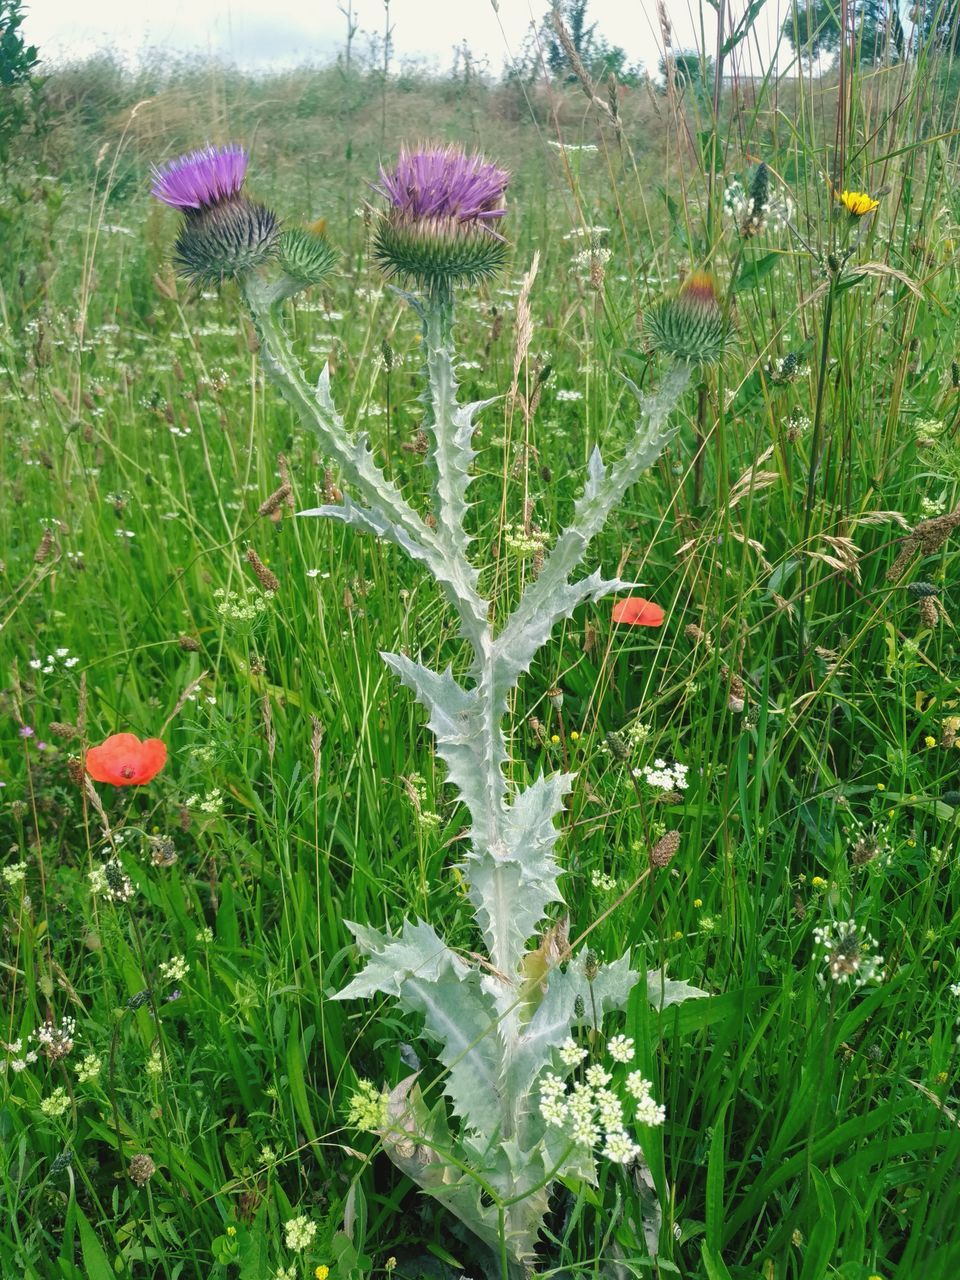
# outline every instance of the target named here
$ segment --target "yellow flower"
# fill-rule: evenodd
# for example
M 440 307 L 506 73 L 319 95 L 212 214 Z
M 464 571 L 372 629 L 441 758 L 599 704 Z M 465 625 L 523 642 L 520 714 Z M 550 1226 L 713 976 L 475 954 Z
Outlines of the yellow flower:
M 819 876 L 814 876 L 811 881 L 813 887 L 818 889 L 823 888 L 827 885 L 827 881 L 823 878 Z
M 876 789 L 879 791 L 884 791 L 886 788 L 886 784 L 882 782 L 878 782 L 876 785 Z
M 553 734 L 550 740 L 553 745 L 556 745 L 560 743 L 560 738 L 558 734 Z
M 571 731 L 570 735 L 570 740 L 574 742 L 579 741 L 580 735 L 577 731 Z
M 699 909 L 703 904 L 701 898 L 695 898 L 693 901 L 694 908 Z
M 680 930 L 674 932 L 673 937 L 674 940 L 678 940 L 682 939 L 684 935 Z
M 924 739 L 925 746 L 929 749 L 936 747 L 936 738 L 930 735 L 926 735 Z
M 844 190 L 840 193 L 840 201 L 850 214 L 858 218 L 873 212 L 879 205 L 879 201 L 871 197 L 868 193 Z
M 329 1268 L 325 1265 L 321 1264 L 316 1267 L 314 1274 L 317 1280 L 326 1280 L 330 1273 Z
M 226 1236 L 232 1237 L 237 1234 L 235 1226 L 228 1226 L 226 1229 Z

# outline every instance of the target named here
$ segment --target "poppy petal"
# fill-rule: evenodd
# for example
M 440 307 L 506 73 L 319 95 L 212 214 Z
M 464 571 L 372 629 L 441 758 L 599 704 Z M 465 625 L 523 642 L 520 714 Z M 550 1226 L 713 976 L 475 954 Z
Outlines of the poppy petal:
M 110 736 L 102 743 L 89 749 L 86 754 L 85 765 L 89 776 L 95 781 L 117 786 L 142 785 L 150 781 L 164 766 L 167 756 L 166 744 L 160 739 L 149 739 L 142 741 L 133 734 L 121 733 Z
M 617 623 L 655 627 L 662 626 L 665 616 L 664 610 L 658 605 L 641 597 L 629 597 L 615 604 L 612 611 L 612 620 Z

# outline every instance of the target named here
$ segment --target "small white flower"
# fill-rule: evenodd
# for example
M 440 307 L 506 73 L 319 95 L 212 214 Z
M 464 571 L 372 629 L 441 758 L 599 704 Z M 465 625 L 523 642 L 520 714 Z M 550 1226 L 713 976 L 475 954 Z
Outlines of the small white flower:
M 95 1054 L 87 1054 L 77 1066 L 76 1071 L 78 1082 L 83 1083 L 93 1080 L 99 1077 L 102 1067 L 101 1059 Z
M 561 1060 L 566 1066 L 573 1067 L 579 1065 L 588 1054 L 587 1050 L 577 1045 L 575 1041 L 569 1036 L 560 1047 L 559 1054 Z
M 620 1034 L 608 1041 L 607 1050 L 611 1058 L 618 1063 L 628 1063 L 634 1058 L 634 1040 Z
M 600 1088 L 608 1084 L 612 1078 L 610 1073 L 603 1067 L 599 1064 L 593 1064 L 586 1070 L 585 1077 L 587 1084 L 593 1088 Z
M 613 1162 L 623 1164 L 629 1163 L 640 1154 L 640 1148 L 623 1130 L 609 1132 L 606 1137 L 606 1141 L 602 1154 Z
M 653 1087 L 651 1082 L 645 1079 L 640 1071 L 633 1071 L 628 1074 L 625 1084 L 627 1090 L 635 1099 L 642 1100 L 650 1095 Z
M 637 1123 L 655 1126 L 662 1125 L 665 1120 L 665 1107 L 661 1104 L 657 1104 L 652 1097 L 648 1096 L 638 1102 L 635 1115 Z
M 173 982 L 182 981 L 189 971 L 190 966 L 183 955 L 173 956 L 169 961 L 161 962 L 159 966 L 160 975 L 166 981 Z
M 290 1249 L 299 1252 L 308 1247 L 311 1243 L 317 1231 L 317 1224 L 304 1216 L 300 1216 L 286 1222 L 284 1230 L 286 1246 Z

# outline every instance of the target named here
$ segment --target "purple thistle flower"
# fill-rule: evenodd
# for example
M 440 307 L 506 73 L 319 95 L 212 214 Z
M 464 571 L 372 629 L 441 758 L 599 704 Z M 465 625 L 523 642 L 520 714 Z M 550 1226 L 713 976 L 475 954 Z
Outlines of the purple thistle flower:
M 153 166 L 154 183 L 151 191 L 155 198 L 181 211 L 200 210 L 236 196 L 243 186 L 249 158 L 245 148 L 232 144 L 225 147 L 208 146 L 177 158 L 163 167 Z
M 402 149 L 393 173 L 380 168 L 381 192 L 401 216 L 414 220 L 449 220 L 457 223 L 483 227 L 498 239 L 503 239 L 491 224 L 505 215 L 504 195 L 510 174 L 504 169 L 487 161 L 479 154 L 468 155 L 457 146 L 427 148 L 412 152 Z

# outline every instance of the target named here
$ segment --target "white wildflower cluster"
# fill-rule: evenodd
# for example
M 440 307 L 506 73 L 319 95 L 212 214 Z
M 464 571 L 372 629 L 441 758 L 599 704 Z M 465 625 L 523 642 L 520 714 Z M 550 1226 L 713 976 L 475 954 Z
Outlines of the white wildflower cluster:
M 102 1062 L 98 1055 L 90 1053 L 84 1056 L 76 1068 L 77 1079 L 79 1083 L 85 1083 L 98 1078 L 102 1069 Z
M 775 358 L 769 362 L 767 368 L 768 374 L 772 382 L 778 385 L 785 385 L 810 375 L 810 366 L 802 361 L 796 353 L 788 352 L 785 356 Z
M 627 1132 L 624 1101 L 610 1086 L 614 1076 L 602 1063 L 592 1063 L 583 1073 L 583 1078 L 574 1081 L 569 1089 L 564 1078 L 552 1072 L 546 1072 L 540 1087 L 540 1114 L 547 1125 L 561 1130 L 578 1145 L 599 1149 L 599 1154 L 615 1163 L 627 1164 L 641 1154 L 641 1148 Z M 640 1124 L 661 1125 L 665 1118 L 665 1109 L 654 1101 L 651 1094 L 652 1086 L 637 1070 L 628 1074 L 624 1083 L 627 1094 L 633 1103 L 634 1121 Z M 618 1034 L 607 1043 L 607 1050 L 611 1063 L 624 1064 L 633 1060 L 634 1040 Z M 557 1050 L 561 1061 L 568 1068 L 579 1067 L 588 1053 L 569 1036 Z
M 762 202 L 751 195 L 740 181 L 734 181 L 724 192 L 724 212 L 735 225 L 740 234 L 746 238 L 758 235 L 765 231 L 778 232 L 786 226 L 792 214 L 792 203 L 787 197 L 777 198 L 768 193 Z
M 285 1241 L 287 1248 L 299 1252 L 304 1250 L 312 1243 L 317 1231 L 317 1224 L 306 1217 L 301 1215 L 285 1222 Z
M 598 267 L 606 267 L 612 256 L 612 251 L 607 247 L 600 245 L 584 249 L 578 252 L 573 259 L 574 265 L 578 271 L 589 276 Z
M 614 877 L 602 871 L 594 869 L 591 874 L 591 882 L 594 888 L 604 892 L 611 892 L 617 887 L 617 882 Z
M 929 518 L 944 514 L 947 509 L 947 500 L 945 495 L 942 495 L 938 498 L 933 498 L 927 495 L 923 495 L 920 499 L 920 514 L 927 518 Z
M 883 981 L 883 955 L 876 952 L 877 942 L 865 929 L 851 919 L 814 929 L 814 941 L 823 952 L 830 976 L 837 982 L 851 978 L 855 987 L 861 987 L 871 981 Z
M 931 418 L 922 418 L 915 421 L 914 426 L 914 433 L 918 446 L 929 446 L 935 443 L 947 427 L 943 420 Z
M 542 554 L 549 541 L 548 534 L 536 528 L 527 529 L 523 524 L 516 524 L 510 523 L 504 527 L 504 536 L 507 548 L 509 552 L 521 558 L 525 558 Z
M 28 1047 L 33 1036 L 28 1036 L 26 1040 L 19 1038 L 9 1043 L 0 1041 L 0 1049 L 4 1050 L 6 1057 L 0 1059 L 0 1076 L 9 1071 L 18 1074 L 38 1061 L 37 1051 Z
M 556 400 L 562 402 L 575 402 L 583 399 L 583 393 L 577 390 L 571 389 L 565 389 L 561 388 L 556 391 Z
M 547 139 L 548 145 L 562 152 L 571 153 L 596 153 L 599 149 L 596 144 L 584 143 L 574 144 L 552 139 Z
M 429 807 L 429 798 L 425 779 L 417 772 L 404 779 L 406 789 L 419 825 L 425 830 L 433 830 L 441 825 L 441 816 Z
M 182 981 L 190 971 L 190 966 L 183 955 L 176 955 L 168 961 L 161 962 L 159 966 L 159 972 L 162 979 L 168 982 Z
M 658 757 L 651 765 L 644 766 L 640 773 L 646 784 L 662 792 L 683 791 L 688 787 L 688 766 L 678 762 L 669 763 Z
M 134 885 L 124 871 L 120 862 L 114 858 L 105 863 L 94 867 L 87 875 L 93 895 L 104 895 L 116 902 L 129 902 L 135 894 Z
M 70 1099 L 64 1087 L 58 1087 L 47 1097 L 41 1100 L 39 1106 L 42 1113 L 49 1118 L 60 1118 L 70 1107 Z
M 610 228 L 602 225 L 595 225 L 584 227 L 575 228 L 561 237 L 565 241 L 577 241 L 588 240 L 591 244 L 602 242 L 602 237 L 610 232 Z
M 74 1047 L 74 1039 L 76 1031 L 76 1022 L 74 1018 L 68 1016 L 63 1018 L 59 1024 L 49 1019 L 36 1033 L 35 1038 L 42 1051 L 50 1061 L 57 1061 L 67 1056 Z
M 251 628 L 262 620 L 273 598 L 273 593 L 262 592 L 252 587 L 245 587 L 242 592 L 230 591 L 220 588 L 215 591 L 216 611 L 225 622 L 237 628 Z
M 154 1048 L 145 1064 L 145 1070 L 148 1075 L 159 1076 L 163 1071 L 163 1066 L 162 1057 L 159 1048 Z
M 38 657 L 29 660 L 28 664 L 31 669 L 47 676 L 67 669 L 71 669 L 79 663 L 79 657 L 71 656 L 69 648 L 61 647 L 55 649 L 53 653 L 42 659 Z
M 209 945 L 213 943 L 214 939 L 214 935 L 212 927 L 208 926 L 204 926 L 197 931 L 195 938 L 196 942 L 200 945 Z
M 19 862 L 7 865 L 1 869 L 0 874 L 8 887 L 13 888 L 23 883 L 24 879 L 25 881 L 27 865 L 25 861 L 19 861 Z
M 348 1125 L 363 1132 L 375 1132 L 385 1128 L 388 1122 L 387 1105 L 388 1101 L 387 1096 L 369 1079 L 359 1079 L 357 1087 L 349 1099 L 346 1114 L 346 1121 Z
M 224 800 L 221 788 L 213 788 L 205 793 L 202 798 L 197 792 L 188 797 L 185 803 L 187 808 L 194 808 L 209 816 L 218 816 L 222 813 Z

